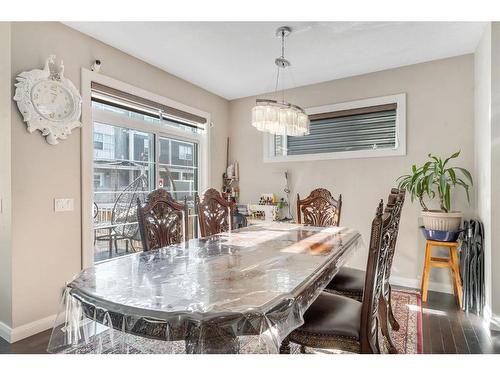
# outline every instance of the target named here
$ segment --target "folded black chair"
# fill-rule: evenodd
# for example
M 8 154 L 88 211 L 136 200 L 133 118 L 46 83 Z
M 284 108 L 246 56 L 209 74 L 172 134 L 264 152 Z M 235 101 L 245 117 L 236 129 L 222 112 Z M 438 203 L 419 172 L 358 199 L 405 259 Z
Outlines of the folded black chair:
M 485 303 L 484 262 L 484 228 L 482 223 L 477 220 L 464 221 L 464 230 L 461 235 L 462 239 L 460 250 L 460 270 L 463 288 L 463 307 L 464 311 L 474 313 L 480 315 L 483 313 Z

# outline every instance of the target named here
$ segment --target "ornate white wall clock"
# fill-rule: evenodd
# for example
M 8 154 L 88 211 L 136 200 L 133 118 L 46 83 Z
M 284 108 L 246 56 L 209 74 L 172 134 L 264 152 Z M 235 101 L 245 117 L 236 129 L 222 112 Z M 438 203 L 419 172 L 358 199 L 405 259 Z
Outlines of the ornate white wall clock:
M 59 143 L 57 139 L 66 139 L 73 129 L 81 126 L 80 118 L 81 112 L 81 96 L 71 81 L 64 77 L 64 68 L 62 60 L 58 66 L 55 61 L 55 55 L 51 55 L 46 62 L 43 70 L 37 69 L 20 73 L 17 77 L 16 90 L 14 98 L 27 126 L 28 131 L 32 133 L 36 130 L 40 130 L 48 143 L 52 145 Z

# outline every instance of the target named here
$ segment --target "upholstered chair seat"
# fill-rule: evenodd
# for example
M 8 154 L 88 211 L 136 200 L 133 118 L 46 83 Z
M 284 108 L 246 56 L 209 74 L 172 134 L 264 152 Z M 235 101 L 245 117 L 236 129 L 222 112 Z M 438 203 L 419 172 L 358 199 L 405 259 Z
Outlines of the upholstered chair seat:
M 362 303 L 347 297 L 324 292 L 317 298 L 304 315 L 304 324 L 296 330 L 290 336 L 290 340 L 298 344 L 305 346 L 330 348 L 333 347 L 348 351 L 359 352 L 360 328 L 360 324 Z
M 365 278 L 365 271 L 348 267 L 342 267 L 338 272 L 332 281 L 326 286 L 325 290 L 341 295 L 352 298 L 358 301 L 362 301 Z

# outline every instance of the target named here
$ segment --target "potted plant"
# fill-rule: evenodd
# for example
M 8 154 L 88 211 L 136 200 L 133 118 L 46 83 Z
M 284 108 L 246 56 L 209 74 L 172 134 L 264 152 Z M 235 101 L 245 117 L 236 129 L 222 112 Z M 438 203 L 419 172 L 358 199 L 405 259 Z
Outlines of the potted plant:
M 421 167 L 413 166 L 410 174 L 398 177 L 399 189 L 404 188 L 409 193 L 412 201 L 418 200 L 422 208 L 423 223 L 426 229 L 451 232 L 459 230 L 462 217 L 461 211 L 451 211 L 451 195 L 452 189 L 458 186 L 464 188 L 466 193 L 468 202 L 470 203 L 469 189 L 473 184 L 473 180 L 470 172 L 465 168 L 449 166 L 449 162 L 460 155 L 460 150 L 444 160 L 442 158 L 429 154 L 429 160 Z M 440 210 L 430 210 L 424 202 L 424 197 L 433 199 L 437 196 L 439 200 Z

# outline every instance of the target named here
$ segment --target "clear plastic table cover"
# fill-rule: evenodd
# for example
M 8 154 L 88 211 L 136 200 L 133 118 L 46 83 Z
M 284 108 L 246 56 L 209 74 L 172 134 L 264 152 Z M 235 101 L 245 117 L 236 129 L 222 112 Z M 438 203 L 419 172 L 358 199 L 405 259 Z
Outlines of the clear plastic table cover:
M 340 227 L 321 228 L 294 224 L 273 223 L 266 225 L 257 225 L 152 251 L 132 254 L 100 263 L 83 271 L 67 286 L 47 351 L 56 353 L 278 353 L 282 340 L 293 330 L 302 324 L 304 312 L 354 251 L 363 245 L 360 234 L 356 230 Z

